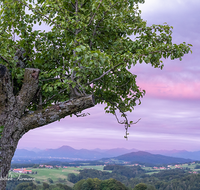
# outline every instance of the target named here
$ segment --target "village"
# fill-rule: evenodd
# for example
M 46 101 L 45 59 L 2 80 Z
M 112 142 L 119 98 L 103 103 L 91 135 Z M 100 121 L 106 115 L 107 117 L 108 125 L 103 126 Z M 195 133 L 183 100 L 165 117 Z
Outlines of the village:
M 34 174 L 34 172 L 32 170 L 24 168 L 20 168 L 12 169 L 12 167 L 10 171 L 17 173 L 30 174 Z M 62 166 L 64 167 L 59 166 L 55 165 L 57 166 L 47 165 L 39 165 L 38 169 L 39 168 L 45 168 L 49 169 L 58 168 L 69 168 L 66 166 Z M 37 174 L 36 172 L 35 174 Z
M 146 167 L 145 165 L 135 164 L 130 164 L 132 165 L 127 164 L 127 166 L 140 166 L 141 168 L 147 170 L 145 171 L 158 172 L 163 170 L 178 169 L 182 169 L 184 170 L 189 168 L 191 170 L 187 172 L 189 173 L 198 174 L 200 169 L 196 169 L 196 167 L 197 163 L 194 162 L 190 163 L 182 164 L 178 164 L 172 165 L 162 166 Z M 38 165 L 38 169 L 42 168 L 51 169 L 59 169 L 74 168 L 78 169 L 73 171 L 77 171 L 83 169 L 96 169 L 96 167 L 101 167 L 102 170 L 105 165 L 106 167 L 105 163 L 104 165 L 86 166 L 75 166 L 77 167 L 66 166 L 54 165 L 56 166 L 48 165 L 42 164 L 44 165 Z M 28 169 L 24 168 L 16 168 L 12 169 L 12 167 L 10 171 L 11 171 L 15 173 L 32 174 L 37 174 L 37 172 L 30 169 L 33 169 L 31 168 Z

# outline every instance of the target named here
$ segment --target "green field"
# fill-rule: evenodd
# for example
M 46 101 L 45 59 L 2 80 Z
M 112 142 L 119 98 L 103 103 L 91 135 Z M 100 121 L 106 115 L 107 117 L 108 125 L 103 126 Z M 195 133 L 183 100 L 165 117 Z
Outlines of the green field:
M 150 175 L 161 172 L 159 171 L 151 171 L 153 172 L 148 172 L 145 174 Z
M 35 181 L 46 182 L 48 182 L 48 178 L 50 178 L 55 182 L 53 183 L 58 183 L 62 182 L 69 186 L 73 187 L 73 183 L 69 182 L 67 179 L 68 174 L 71 173 L 77 174 L 79 173 L 78 169 L 79 170 L 82 168 L 70 167 L 68 168 L 61 168 L 57 169 L 53 168 L 54 169 L 40 168 L 26 168 L 29 170 L 33 170 L 31 171 L 36 172 L 37 170 L 37 174 L 28 174 L 30 177 L 35 179 Z M 12 173 L 12 177 L 17 177 L 18 174 L 13 172 L 10 172 L 11 175 Z
M 196 165 L 200 165 L 199 164 L 193 163 L 189 164 L 177 164 L 177 166 L 170 166 L 169 169 L 173 169 L 180 168 L 184 170 L 188 169 L 187 168 L 191 169 L 192 173 L 194 171 L 199 172 L 200 170 L 200 169 L 195 169 Z M 146 175 L 147 174 L 150 175 L 154 173 L 158 173 L 159 171 L 163 171 L 163 169 L 155 169 L 151 167 L 143 167 L 141 168 L 147 171 Z
M 105 167 L 103 165 L 101 166 L 80 166 L 80 169 L 94 169 L 104 171 L 103 168 Z
M 61 168 L 57 169 L 53 168 L 54 169 L 42 168 L 26 168 L 27 170 L 31 170 L 35 173 L 37 170 L 37 174 L 26 174 L 30 176 L 30 177 L 35 179 L 35 181 L 40 181 L 41 183 L 44 182 L 48 182 L 48 178 L 51 178 L 54 182 L 55 183 L 60 183 L 61 181 L 69 186 L 73 187 L 73 183 L 69 182 L 67 179 L 68 174 L 70 173 L 74 173 L 75 175 L 79 174 L 79 170 L 88 169 L 94 169 L 102 171 L 104 171 L 103 168 L 105 166 L 101 165 L 103 166 L 85 166 L 75 167 Z M 8 173 L 12 175 L 12 177 L 18 177 L 19 174 L 12 172 Z M 113 172 L 111 171 L 106 171 L 109 172 Z

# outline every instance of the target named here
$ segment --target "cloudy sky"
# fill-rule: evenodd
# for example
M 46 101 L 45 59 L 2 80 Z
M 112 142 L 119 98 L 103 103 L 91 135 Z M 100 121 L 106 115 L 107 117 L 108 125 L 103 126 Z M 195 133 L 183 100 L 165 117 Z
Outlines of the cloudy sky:
M 173 43 L 180 43 L 185 42 L 193 45 L 192 49 L 193 53 L 185 55 L 182 61 L 176 60 L 164 60 L 164 66 L 163 70 L 153 68 L 149 65 L 143 64 L 138 64 L 130 70 L 137 75 L 137 83 L 141 89 L 146 89 L 146 95 L 142 100 L 142 104 L 135 107 L 134 111 L 128 115 L 130 120 L 137 121 L 140 117 L 141 119 L 137 124 L 132 126 L 129 130 L 130 134 L 128 140 L 124 139 L 125 130 L 123 125 L 119 125 L 113 115 L 105 114 L 102 105 L 98 105 L 85 111 L 90 113 L 91 115 L 83 118 L 67 117 L 58 122 L 30 131 L 22 137 L 18 144 L 18 148 L 32 148 L 37 147 L 42 149 L 51 148 L 57 148 L 63 145 L 67 145 L 77 149 L 85 148 L 87 149 L 102 148 L 100 149 L 121 148 L 147 150 L 172 150 L 172 149 L 193 151 L 200 150 L 200 56 L 200 10 L 200 0 L 146 0 L 146 3 L 140 6 L 143 19 L 147 21 L 148 25 L 157 24 L 162 24 L 165 22 L 174 27 L 173 32 Z

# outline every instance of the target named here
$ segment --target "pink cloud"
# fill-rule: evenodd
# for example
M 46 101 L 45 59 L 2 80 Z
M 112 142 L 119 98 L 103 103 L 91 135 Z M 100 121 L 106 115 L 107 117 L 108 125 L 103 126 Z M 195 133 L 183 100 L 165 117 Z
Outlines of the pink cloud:
M 174 99 L 172 98 L 181 99 L 200 99 L 200 81 L 196 82 L 188 82 L 184 81 L 183 83 L 172 81 L 163 81 L 158 79 L 160 78 L 157 78 L 156 82 L 154 78 L 154 80 L 144 81 L 146 80 L 140 81 L 138 81 L 138 85 L 139 85 L 141 89 L 145 89 L 146 91 L 146 96 L 161 98 Z

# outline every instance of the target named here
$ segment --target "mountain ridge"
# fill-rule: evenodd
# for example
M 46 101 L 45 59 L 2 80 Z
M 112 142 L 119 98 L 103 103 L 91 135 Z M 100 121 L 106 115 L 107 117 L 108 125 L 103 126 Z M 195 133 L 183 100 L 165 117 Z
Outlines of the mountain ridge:
M 193 161 L 190 159 L 179 158 L 166 156 L 158 154 L 153 154 L 143 151 L 137 151 L 139 152 L 134 152 L 122 155 L 114 158 L 114 159 L 121 160 L 133 163 L 146 163 L 159 165 L 160 164 L 164 164 L 179 163 L 184 163 Z
M 41 157 L 39 158 L 54 157 L 63 157 L 69 159 L 74 159 L 76 158 L 84 160 L 96 160 L 104 158 L 108 158 L 115 157 L 133 152 L 147 152 L 153 154 L 159 154 L 165 156 L 176 157 L 195 160 L 200 160 L 200 151 L 191 152 L 184 150 L 160 150 L 144 151 L 140 151 L 136 149 L 115 148 L 111 149 L 99 149 L 97 148 L 92 150 L 84 149 L 75 149 L 69 146 L 65 145 L 55 149 L 49 149 L 41 150 L 37 148 L 31 149 L 33 150 L 21 149 L 17 149 L 15 153 L 14 158 L 24 157 L 29 158 L 33 158 Z

